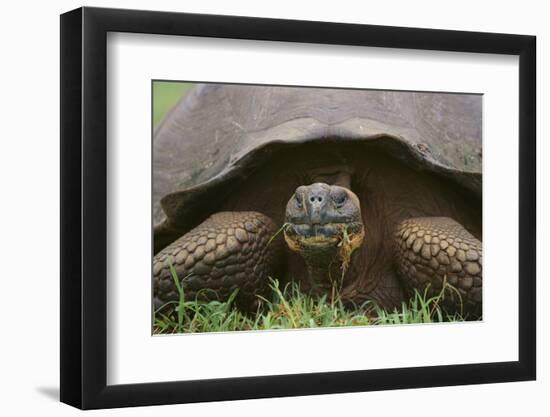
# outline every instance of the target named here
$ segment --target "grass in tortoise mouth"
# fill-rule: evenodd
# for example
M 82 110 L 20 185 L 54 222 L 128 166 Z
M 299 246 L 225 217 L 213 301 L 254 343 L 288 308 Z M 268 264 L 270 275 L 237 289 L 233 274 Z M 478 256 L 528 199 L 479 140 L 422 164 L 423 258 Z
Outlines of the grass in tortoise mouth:
M 349 234 L 348 230 L 350 226 L 349 224 L 340 224 L 341 237 L 340 242 L 336 245 L 339 247 L 338 254 L 341 262 L 342 280 L 349 267 L 351 256 L 355 248 Z
M 285 232 L 292 224 L 287 222 L 285 222 L 273 235 L 269 240 L 267 244 L 268 247 L 272 242 L 281 232 Z

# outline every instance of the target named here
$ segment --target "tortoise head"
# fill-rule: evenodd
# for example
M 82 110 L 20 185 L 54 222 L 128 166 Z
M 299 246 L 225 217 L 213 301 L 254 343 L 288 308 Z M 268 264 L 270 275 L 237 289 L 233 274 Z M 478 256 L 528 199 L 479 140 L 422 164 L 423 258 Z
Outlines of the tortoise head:
M 290 249 L 300 254 L 304 259 L 310 270 L 315 270 L 318 276 L 320 271 L 327 271 L 324 277 L 313 277 L 314 281 L 325 280 L 331 265 L 339 264 L 343 274 L 348 267 L 352 252 L 362 244 L 365 232 L 363 226 L 359 199 L 352 191 L 345 187 L 320 183 L 315 183 L 310 185 L 298 187 L 288 202 L 286 208 L 286 226 L 284 230 L 285 239 Z

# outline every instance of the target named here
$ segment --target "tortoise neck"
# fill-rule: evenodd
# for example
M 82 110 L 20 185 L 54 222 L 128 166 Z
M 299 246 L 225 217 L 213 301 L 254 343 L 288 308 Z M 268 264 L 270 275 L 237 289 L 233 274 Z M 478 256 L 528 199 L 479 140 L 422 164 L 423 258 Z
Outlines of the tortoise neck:
M 313 183 L 325 183 L 331 185 L 336 185 L 344 187 L 351 190 L 351 171 L 347 167 L 343 166 L 335 166 L 321 169 L 314 170 L 311 174 L 311 178 Z
M 321 290 L 332 287 L 334 283 L 339 283 L 342 279 L 342 264 L 338 259 L 335 253 L 326 253 L 323 257 L 318 255 L 314 257 L 308 257 L 307 255 L 303 254 L 306 265 L 308 282 L 311 288 Z

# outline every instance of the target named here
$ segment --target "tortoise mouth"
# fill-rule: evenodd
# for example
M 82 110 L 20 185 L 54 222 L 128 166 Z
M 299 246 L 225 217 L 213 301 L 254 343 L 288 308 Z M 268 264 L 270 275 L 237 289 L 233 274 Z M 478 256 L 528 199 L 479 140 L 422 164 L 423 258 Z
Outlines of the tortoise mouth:
M 359 222 L 336 222 L 338 223 L 316 224 L 303 224 L 287 223 L 284 233 L 287 244 L 291 250 L 301 253 L 305 251 L 342 248 L 347 245 L 351 245 L 353 250 L 361 244 L 364 236 L 364 231 L 363 224 Z

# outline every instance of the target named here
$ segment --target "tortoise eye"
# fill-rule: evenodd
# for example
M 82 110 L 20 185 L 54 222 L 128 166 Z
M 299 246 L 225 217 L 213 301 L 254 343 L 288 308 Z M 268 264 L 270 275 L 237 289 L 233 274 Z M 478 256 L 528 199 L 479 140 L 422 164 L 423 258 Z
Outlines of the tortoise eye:
M 345 203 L 347 199 L 347 195 L 343 190 L 332 195 L 332 199 L 336 207 L 340 207 Z
M 295 203 L 298 208 L 302 208 L 302 203 L 303 199 L 301 194 L 297 193 L 295 193 L 294 196 Z

